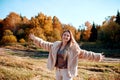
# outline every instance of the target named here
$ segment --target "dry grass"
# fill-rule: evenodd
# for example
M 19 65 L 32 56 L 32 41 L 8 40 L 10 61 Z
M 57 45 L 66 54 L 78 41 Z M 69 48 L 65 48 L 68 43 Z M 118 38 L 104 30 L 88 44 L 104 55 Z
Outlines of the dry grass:
M 4 53 L 1 55 L 0 56 L 0 80 L 55 80 L 55 71 L 49 71 L 46 66 L 47 60 L 47 58 L 37 58 L 25 57 L 21 57 L 16 55 L 12 55 Z M 97 63 L 99 62 L 93 62 L 83 61 L 79 60 L 78 69 L 78 76 L 73 80 L 120 80 L 120 62 L 103 62 Z
M 35 77 L 40 78 L 37 80 L 46 80 L 51 79 L 49 80 L 54 80 L 54 71 L 52 72 L 51 73 L 48 69 L 47 71 L 46 64 L 46 59 L 35 59 L 27 57 L 21 57 L 9 55 L 3 55 L 1 56 L 0 54 L 0 80 L 34 80 L 37 78 Z
M 111 62 L 98 62 L 100 63 L 96 62 L 89 62 L 83 61 L 81 62 L 79 61 L 78 71 L 79 73 L 78 77 L 82 77 L 83 79 L 84 80 L 120 80 L 120 62 L 113 62 L 115 63 Z M 80 79 L 75 79 L 78 80 Z

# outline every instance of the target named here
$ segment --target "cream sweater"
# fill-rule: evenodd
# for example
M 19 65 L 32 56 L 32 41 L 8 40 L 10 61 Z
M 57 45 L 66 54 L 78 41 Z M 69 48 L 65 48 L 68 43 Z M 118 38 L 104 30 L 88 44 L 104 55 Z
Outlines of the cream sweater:
M 77 45 L 76 47 L 74 44 L 69 48 L 68 48 L 67 52 L 68 56 L 68 68 L 67 66 L 68 70 L 69 76 L 73 77 L 77 75 L 78 60 L 79 59 L 85 59 L 93 61 L 101 61 L 102 57 L 102 55 L 98 53 L 95 53 L 93 52 L 80 49 Z M 56 55 L 61 43 L 61 41 L 57 41 L 53 43 L 45 41 L 40 38 L 36 37 L 34 37 L 34 44 L 35 44 L 40 47 L 48 51 L 49 51 L 49 53 L 47 65 L 48 69 L 53 70 L 55 68 L 56 58 L 57 55 Z

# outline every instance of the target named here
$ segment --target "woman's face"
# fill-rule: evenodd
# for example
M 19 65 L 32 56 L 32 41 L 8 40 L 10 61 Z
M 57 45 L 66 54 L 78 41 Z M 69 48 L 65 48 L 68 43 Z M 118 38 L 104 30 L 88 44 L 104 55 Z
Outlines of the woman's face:
M 69 32 L 64 32 L 62 36 L 62 41 L 68 42 L 70 40 L 70 36 L 71 37 Z

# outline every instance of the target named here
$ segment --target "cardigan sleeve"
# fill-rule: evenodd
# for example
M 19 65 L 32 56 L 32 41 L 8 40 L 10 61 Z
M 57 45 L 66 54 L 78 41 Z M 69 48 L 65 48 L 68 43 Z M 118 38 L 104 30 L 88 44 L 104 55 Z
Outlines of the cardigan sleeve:
M 50 50 L 53 45 L 53 43 L 45 41 L 43 39 L 36 37 L 34 37 L 33 42 L 36 46 L 40 47 L 48 51 L 50 51 Z
M 103 59 L 103 55 L 101 53 L 97 53 L 90 51 L 88 51 L 80 49 L 79 53 L 79 57 L 80 59 L 84 59 L 92 61 L 101 61 Z

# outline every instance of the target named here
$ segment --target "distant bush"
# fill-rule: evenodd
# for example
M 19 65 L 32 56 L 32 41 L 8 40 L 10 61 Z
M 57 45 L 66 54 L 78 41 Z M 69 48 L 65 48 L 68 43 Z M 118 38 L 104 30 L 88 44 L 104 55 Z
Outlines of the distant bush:
M 1 39 L 1 44 L 3 44 L 16 43 L 17 41 L 17 40 L 16 36 L 14 36 L 12 31 L 10 30 L 5 30 L 3 34 L 2 41 Z
M 26 42 L 23 38 L 18 41 L 21 43 L 25 43 Z
M 12 43 L 16 43 L 17 42 L 17 38 L 13 35 L 9 35 L 7 36 L 3 36 L 1 42 L 3 44 Z

